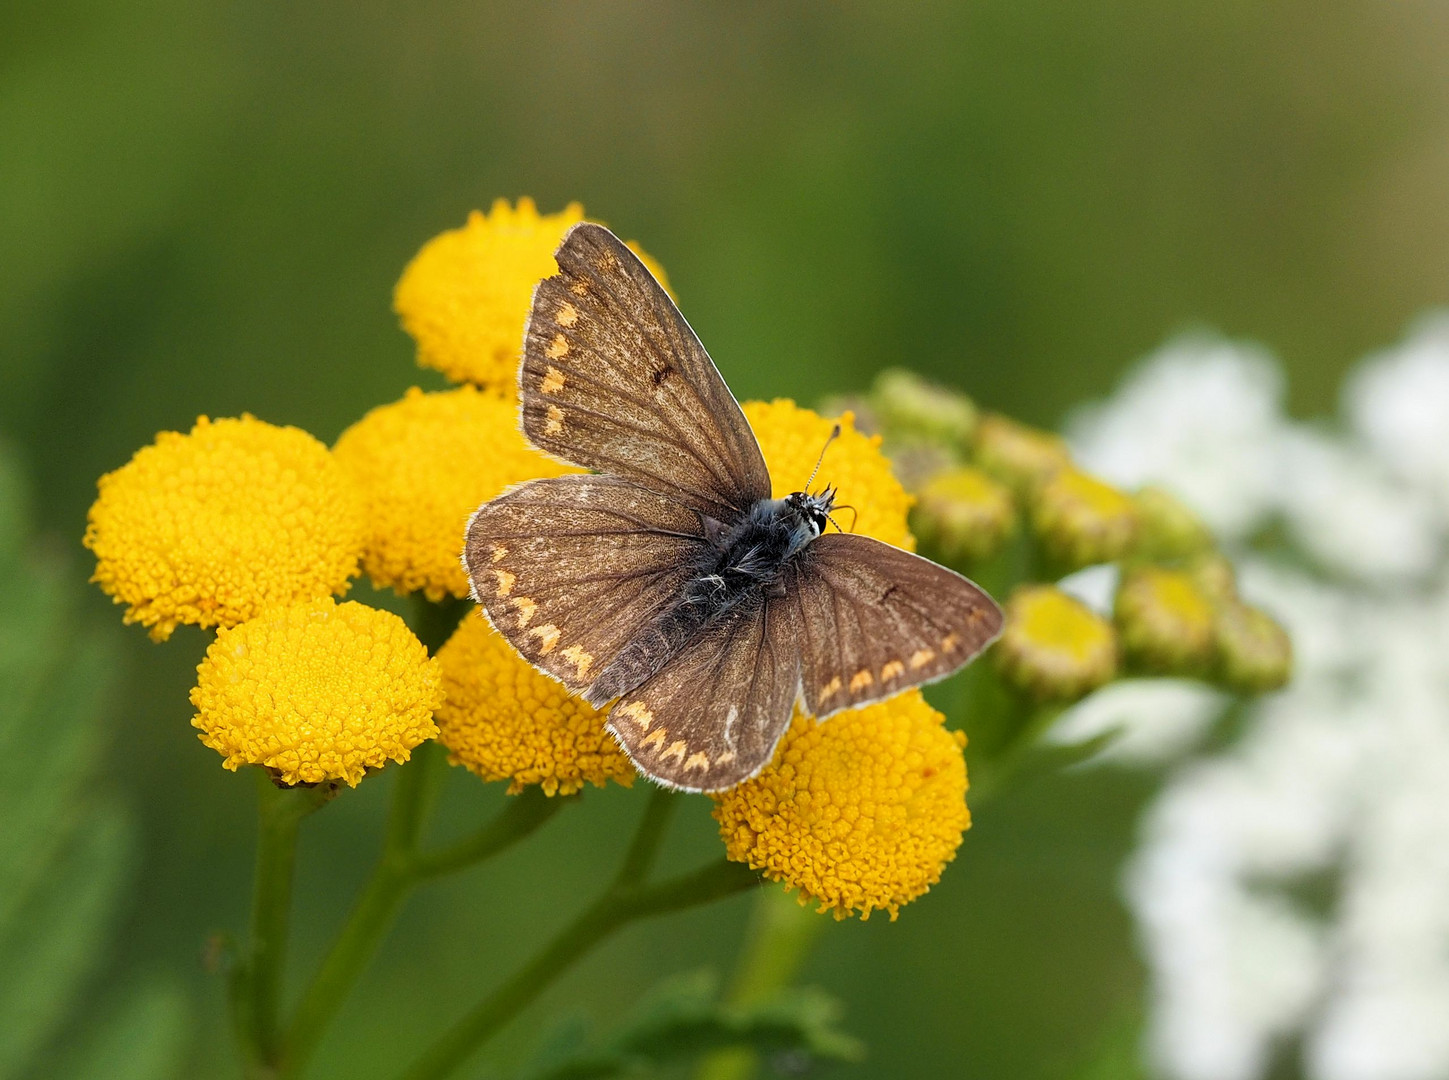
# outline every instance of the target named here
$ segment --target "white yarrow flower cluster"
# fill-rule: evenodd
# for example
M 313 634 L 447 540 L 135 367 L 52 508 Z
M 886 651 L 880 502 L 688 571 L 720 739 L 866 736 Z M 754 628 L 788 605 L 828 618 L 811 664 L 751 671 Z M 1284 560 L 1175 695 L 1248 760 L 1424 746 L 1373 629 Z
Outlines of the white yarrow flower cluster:
M 1293 423 L 1281 411 L 1277 370 L 1260 350 L 1200 339 L 1177 342 L 1146 362 L 1113 399 L 1075 417 L 1069 431 L 1085 464 L 1118 484 L 1159 483 L 1174 489 L 1226 538 L 1240 569 L 1240 591 L 1283 621 L 1294 639 L 1296 675 L 1288 689 L 1251 706 L 1240 738 L 1227 750 L 1180 764 L 1145 819 L 1140 847 L 1126 874 L 1125 891 L 1138 921 L 1154 984 L 1146 1049 L 1156 1070 L 1171 1080 L 1257 1080 L 1289 1038 L 1301 1047 L 1301 1070 L 1309 1080 L 1445 1080 L 1449 1073 L 1449 690 L 1449 314 L 1424 320 L 1398 348 L 1369 358 L 1346 384 L 1343 425 L 1337 429 Z M 1121 726 L 1126 761 L 1177 760 L 1219 714 L 1224 700 L 1163 680 L 1140 680 L 1107 687 L 1065 714 L 1054 736 L 1070 742 Z M 1250 538 L 1271 523 L 1289 543 L 1269 556 L 1255 554 Z M 1098 598 L 1103 583 L 1088 577 L 1076 587 Z

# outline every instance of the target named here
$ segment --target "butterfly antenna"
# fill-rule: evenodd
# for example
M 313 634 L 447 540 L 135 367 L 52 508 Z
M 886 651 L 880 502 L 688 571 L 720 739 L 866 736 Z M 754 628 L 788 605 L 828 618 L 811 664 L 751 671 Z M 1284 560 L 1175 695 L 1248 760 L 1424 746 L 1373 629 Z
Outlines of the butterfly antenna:
M 829 446 L 841 433 L 841 427 L 839 423 L 836 423 L 833 428 L 822 449 L 816 464 L 803 490 L 808 491 L 820 469 L 824 455 Z
M 858 519 L 858 514 L 855 508 L 848 504 L 843 504 L 835 508 L 836 510 L 850 509 L 853 515 L 851 533 L 854 532 Z M 843 533 L 847 531 L 842 529 L 832 516 L 827 513 L 827 517 L 833 525 L 834 524 L 838 531 Z

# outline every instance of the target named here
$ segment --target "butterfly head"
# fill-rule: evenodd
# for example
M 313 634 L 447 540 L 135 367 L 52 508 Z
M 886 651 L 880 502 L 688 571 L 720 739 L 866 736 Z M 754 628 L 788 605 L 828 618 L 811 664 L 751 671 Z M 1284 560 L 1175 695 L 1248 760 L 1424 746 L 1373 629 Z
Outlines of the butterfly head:
M 787 507 L 797 515 L 803 523 L 809 527 L 815 538 L 821 535 L 825 530 L 830 519 L 829 514 L 833 507 L 836 493 L 834 487 L 828 487 L 818 494 L 812 494 L 803 491 L 789 494 L 784 501 Z

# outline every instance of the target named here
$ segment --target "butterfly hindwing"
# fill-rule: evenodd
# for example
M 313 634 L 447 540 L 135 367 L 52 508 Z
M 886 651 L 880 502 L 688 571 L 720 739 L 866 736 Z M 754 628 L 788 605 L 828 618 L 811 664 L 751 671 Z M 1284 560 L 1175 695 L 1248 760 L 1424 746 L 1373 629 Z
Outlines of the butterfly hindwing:
M 569 230 L 555 255 L 561 272 L 541 282 L 534 292 L 520 372 L 521 414 L 525 433 L 538 446 L 559 458 L 639 483 L 726 524 L 740 519 L 757 499 L 770 497 L 770 482 L 761 452 L 740 408 L 696 336 L 662 287 L 632 252 L 603 226 L 583 222 Z
M 608 726 L 638 768 L 656 780 L 672 787 L 694 791 L 719 791 L 751 778 L 768 763 L 781 736 L 789 726 L 799 691 L 800 671 L 794 608 L 783 601 L 763 599 L 735 610 L 714 623 L 648 681 L 620 698 L 609 714 Z
M 1004 622 L 1001 610 L 985 592 L 962 576 L 917 555 L 867 537 L 847 534 L 826 534 L 813 541 L 787 568 L 783 578 L 787 601 L 796 606 L 802 674 L 802 693 L 807 711 L 819 717 L 889 696 L 909 687 L 934 681 L 955 672 L 997 638 Z
M 584 692 L 613 657 L 675 602 L 705 549 L 699 514 L 651 491 L 608 476 L 570 475 L 526 482 L 480 507 L 468 524 L 463 560 L 475 595 L 496 627 L 525 658 L 576 692 Z

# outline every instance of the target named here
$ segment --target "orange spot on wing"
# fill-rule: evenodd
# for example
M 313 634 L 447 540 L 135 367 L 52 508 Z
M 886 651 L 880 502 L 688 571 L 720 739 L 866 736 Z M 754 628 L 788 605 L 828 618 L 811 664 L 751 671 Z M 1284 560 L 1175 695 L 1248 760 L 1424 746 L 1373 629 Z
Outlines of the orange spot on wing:
M 683 740 L 677 740 L 660 753 L 659 757 L 661 761 L 673 757 L 682 762 L 687 750 L 687 743 Z
M 948 635 L 941 641 L 941 651 L 948 652 L 954 651 L 959 646 L 960 642 L 959 636 L 953 633 Z
M 491 560 L 494 564 L 500 561 L 507 555 L 507 548 L 502 545 L 493 545 L 492 550 L 492 556 Z
M 836 676 L 831 678 L 827 684 L 819 691 L 819 700 L 823 701 L 837 693 L 841 689 L 842 683 L 840 677 Z
M 556 405 L 549 405 L 547 411 L 547 418 L 545 426 L 545 434 L 556 435 L 562 432 L 564 412 Z
M 850 681 L 849 688 L 852 693 L 865 688 L 873 684 L 874 678 L 869 670 L 863 668 L 853 675 Z
M 538 639 L 540 643 L 540 653 L 548 655 L 556 646 L 560 637 L 560 630 L 553 624 L 543 624 L 528 631 L 529 635 Z
M 507 597 L 511 591 L 516 580 L 516 576 L 512 573 L 508 571 L 496 568 L 493 572 L 497 581 L 497 595 L 500 597 Z
M 574 645 L 562 650 L 561 655 L 571 661 L 576 666 L 578 678 L 582 680 L 587 677 L 587 673 L 593 662 L 594 657 L 580 646 Z
M 921 649 L 913 653 L 909 662 L 912 670 L 917 670 L 929 663 L 935 658 L 936 654 L 934 650 L 930 649 Z
M 715 764 L 722 765 L 733 762 L 737 756 L 734 751 L 727 751 L 718 757 Z
M 557 392 L 565 387 L 566 381 L 564 374 L 553 366 L 549 366 L 546 370 L 545 376 L 540 385 L 541 393 L 552 394 Z
M 589 291 L 588 283 L 581 279 L 572 283 L 569 287 L 570 291 L 575 295 L 581 297 L 586 296 Z
M 897 677 L 904 673 L 905 669 L 905 665 L 899 660 L 894 660 L 883 665 L 880 674 L 880 680 L 884 682 Z
M 667 729 L 661 727 L 645 738 L 640 745 L 640 749 L 651 748 L 657 751 L 662 744 L 667 735 Z
M 693 754 L 684 762 L 684 770 L 691 771 L 695 769 L 708 769 L 710 760 L 707 754 L 701 751 Z
M 570 352 L 570 345 L 564 334 L 557 332 L 545 350 L 545 355 L 550 359 L 559 359 L 565 357 Z
M 533 599 L 525 597 L 518 597 L 511 599 L 518 618 L 519 628 L 526 628 L 536 613 L 537 605 Z
M 640 701 L 631 701 L 620 707 L 617 711 L 623 716 L 631 720 L 642 730 L 647 731 L 653 721 L 653 713 Z
M 565 301 L 561 303 L 557 313 L 557 322 L 564 327 L 572 327 L 578 321 L 579 313 L 577 309 L 572 303 Z

